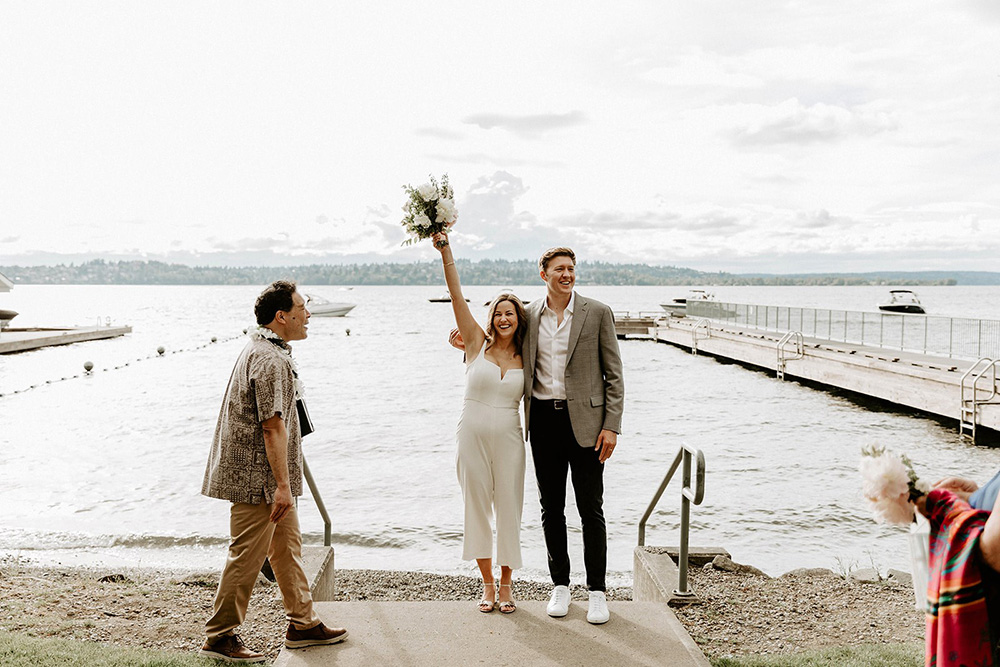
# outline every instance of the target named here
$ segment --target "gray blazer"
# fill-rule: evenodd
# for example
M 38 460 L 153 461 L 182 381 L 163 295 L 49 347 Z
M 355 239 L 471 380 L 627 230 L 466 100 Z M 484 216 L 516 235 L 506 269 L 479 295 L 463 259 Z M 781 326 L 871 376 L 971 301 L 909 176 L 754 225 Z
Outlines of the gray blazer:
M 607 305 L 592 299 L 588 299 L 577 293 L 575 297 L 575 309 L 571 325 L 565 377 L 565 382 L 570 420 L 575 438 L 580 446 L 594 448 L 602 428 L 620 433 L 624 399 L 624 387 L 621 360 L 612 311 Z M 523 346 L 525 437 L 529 431 L 531 397 L 534 381 L 539 322 L 547 297 L 534 300 L 527 308 L 528 327 Z

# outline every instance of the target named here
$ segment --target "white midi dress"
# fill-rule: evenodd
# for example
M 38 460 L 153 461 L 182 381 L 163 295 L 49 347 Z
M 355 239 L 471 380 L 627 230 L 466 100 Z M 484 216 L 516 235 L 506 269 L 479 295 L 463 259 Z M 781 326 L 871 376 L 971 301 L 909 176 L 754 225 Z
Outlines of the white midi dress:
M 467 367 L 464 405 L 457 432 L 457 472 L 463 495 L 465 511 L 464 525 L 463 558 L 467 560 L 493 557 L 493 540 L 492 519 L 495 513 L 497 542 L 496 553 L 497 564 L 517 569 L 522 565 L 519 533 L 522 515 L 525 465 L 525 447 L 522 433 L 519 407 L 523 394 L 523 369 L 511 369 L 501 378 L 501 368 L 485 358 L 485 343 L 479 354 Z

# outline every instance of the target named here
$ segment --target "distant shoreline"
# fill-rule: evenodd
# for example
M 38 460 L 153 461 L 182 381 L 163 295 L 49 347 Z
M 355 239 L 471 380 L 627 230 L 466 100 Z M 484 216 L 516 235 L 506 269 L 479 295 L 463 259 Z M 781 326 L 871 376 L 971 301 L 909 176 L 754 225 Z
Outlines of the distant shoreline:
M 361 286 L 441 286 L 443 282 L 439 262 L 347 264 L 320 264 L 289 266 L 192 266 L 154 261 L 114 261 L 94 260 L 86 263 L 30 266 L 14 265 L 0 266 L 0 271 L 15 285 L 258 285 L 282 278 L 291 278 L 304 285 Z M 960 271 L 883 271 L 856 273 L 773 274 L 738 274 L 722 272 L 705 272 L 682 267 L 580 261 L 580 285 L 629 286 L 911 286 L 1000 285 L 1000 272 Z M 464 285 L 538 285 L 538 267 L 534 260 L 486 260 L 472 261 L 459 259 L 458 263 Z

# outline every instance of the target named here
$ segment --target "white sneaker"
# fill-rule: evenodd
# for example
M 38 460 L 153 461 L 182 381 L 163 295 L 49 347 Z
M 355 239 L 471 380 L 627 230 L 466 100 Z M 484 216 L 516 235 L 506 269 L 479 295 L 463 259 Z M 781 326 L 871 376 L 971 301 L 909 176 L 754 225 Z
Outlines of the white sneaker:
M 547 606 L 547 614 L 552 617 L 564 617 L 568 613 L 571 596 L 570 589 L 566 586 L 560 585 L 554 587 L 550 600 Z
M 589 594 L 589 603 L 587 619 L 591 624 L 602 624 L 608 622 L 610 615 L 607 605 L 606 596 L 603 591 L 591 591 Z

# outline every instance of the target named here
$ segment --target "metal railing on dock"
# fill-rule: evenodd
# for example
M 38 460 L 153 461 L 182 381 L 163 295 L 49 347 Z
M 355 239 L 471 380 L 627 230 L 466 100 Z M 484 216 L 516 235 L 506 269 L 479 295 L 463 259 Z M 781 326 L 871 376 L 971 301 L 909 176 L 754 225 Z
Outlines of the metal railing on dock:
M 808 337 L 911 352 L 976 360 L 983 357 L 1000 358 L 1000 321 L 911 314 L 871 312 L 746 304 L 711 301 L 693 301 L 687 304 L 687 316 L 723 321 L 731 324 L 777 332 L 797 331 Z
M 310 490 L 312 496 L 324 521 L 324 546 L 331 547 L 332 539 L 332 524 L 331 520 L 306 460 L 303 455 L 303 474 Z
M 994 402 L 998 394 L 997 383 L 997 368 L 1000 363 L 1000 359 L 995 359 L 984 357 L 968 368 L 961 378 L 960 385 L 960 394 L 961 402 L 960 407 L 959 430 L 960 436 L 968 436 L 976 443 L 976 438 L 980 407 Z M 989 387 L 980 387 L 980 381 L 989 378 Z
M 694 597 L 694 593 L 688 588 L 688 550 L 690 511 L 690 504 L 700 505 L 703 499 L 705 486 L 705 460 L 702 451 L 683 444 L 679 450 L 639 523 L 638 528 L 638 546 L 645 546 L 645 530 L 646 524 L 678 467 L 683 464 L 682 475 L 680 533 L 680 542 L 678 562 L 678 589 L 674 591 L 674 595 L 680 597 Z M 694 479 L 695 484 L 692 488 L 692 460 L 695 464 Z

